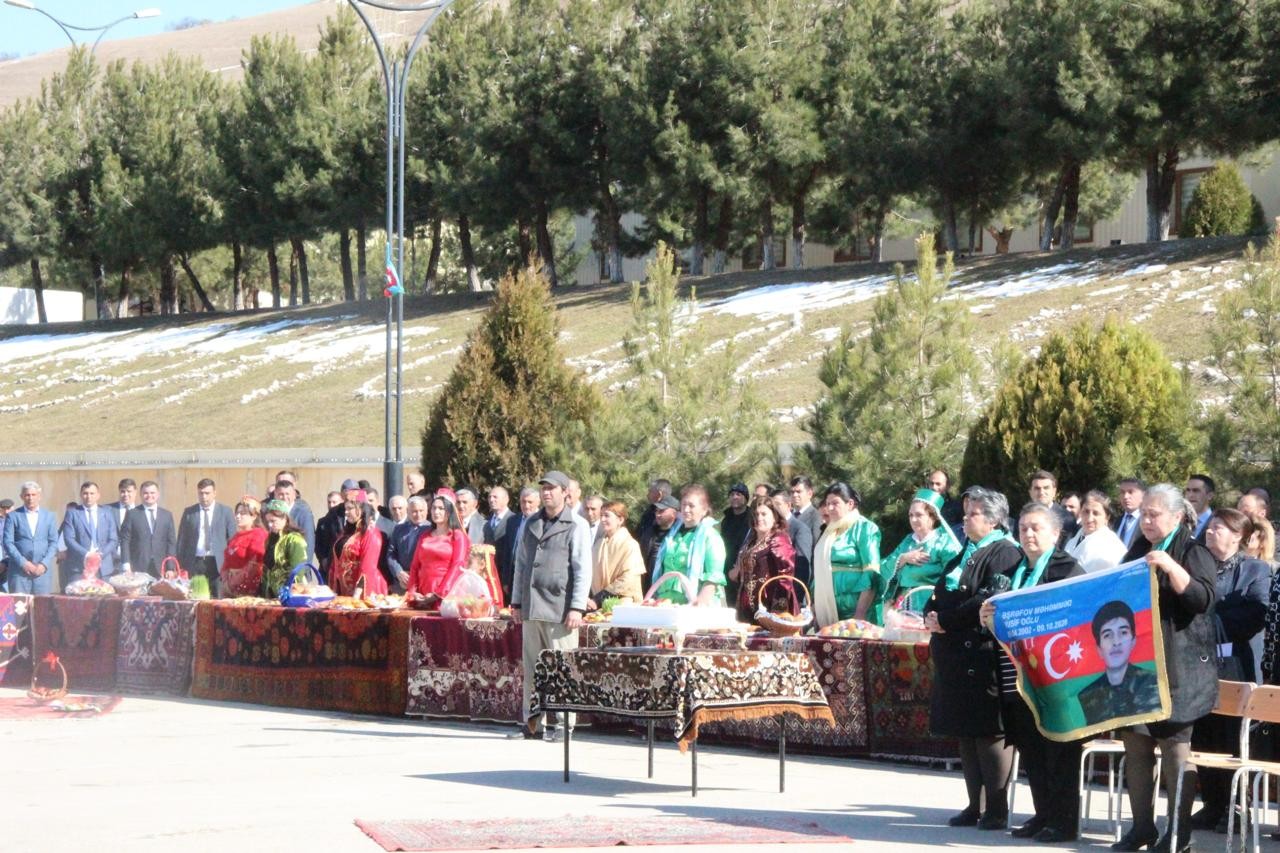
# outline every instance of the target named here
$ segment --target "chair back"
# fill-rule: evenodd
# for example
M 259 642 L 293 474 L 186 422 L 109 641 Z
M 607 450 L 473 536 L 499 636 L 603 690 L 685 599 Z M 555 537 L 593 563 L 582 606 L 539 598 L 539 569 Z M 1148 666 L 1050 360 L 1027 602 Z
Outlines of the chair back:
M 1252 722 L 1280 723 L 1280 686 L 1270 685 L 1259 685 L 1250 692 L 1242 723 L 1241 738 L 1241 756 L 1243 760 L 1248 761 L 1249 732 Z
M 1239 717 L 1244 715 L 1250 696 L 1256 685 L 1252 682 L 1240 682 L 1224 680 L 1218 680 L 1218 699 L 1211 713 L 1226 716 Z

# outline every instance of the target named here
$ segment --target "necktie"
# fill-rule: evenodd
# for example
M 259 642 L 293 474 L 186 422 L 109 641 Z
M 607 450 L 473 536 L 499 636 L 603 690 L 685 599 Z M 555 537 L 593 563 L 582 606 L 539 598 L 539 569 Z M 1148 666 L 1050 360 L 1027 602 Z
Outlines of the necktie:
M 206 556 L 210 550 L 209 535 L 210 527 L 209 512 L 208 508 L 202 508 L 201 544 Z
M 1120 528 L 1119 537 L 1127 546 L 1129 543 L 1129 535 L 1133 520 L 1131 515 L 1126 513 L 1124 516 Z
M 154 509 L 150 508 L 147 511 L 150 532 L 154 533 L 155 521 L 155 513 Z

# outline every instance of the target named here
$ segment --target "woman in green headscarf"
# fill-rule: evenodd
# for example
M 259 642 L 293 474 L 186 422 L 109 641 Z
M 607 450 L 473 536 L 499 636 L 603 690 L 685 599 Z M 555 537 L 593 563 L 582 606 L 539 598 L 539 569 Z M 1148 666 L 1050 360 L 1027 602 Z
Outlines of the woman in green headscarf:
M 882 585 L 879 559 L 881 536 L 878 525 L 859 514 L 860 495 L 846 483 L 835 483 L 826 490 L 822 506 L 827 518 L 827 526 L 815 549 L 813 572 L 814 585 L 813 594 L 815 614 L 819 628 L 850 618 L 878 621 L 879 608 L 877 603 Z
M 880 562 L 880 571 L 883 582 L 882 605 L 921 612 L 939 578 L 943 575 L 945 566 L 961 553 L 962 547 L 950 527 L 942 520 L 941 511 L 944 501 L 941 495 L 931 489 L 920 489 L 914 496 L 908 511 L 908 520 L 911 530 L 894 551 Z M 903 603 L 897 604 L 900 597 Z

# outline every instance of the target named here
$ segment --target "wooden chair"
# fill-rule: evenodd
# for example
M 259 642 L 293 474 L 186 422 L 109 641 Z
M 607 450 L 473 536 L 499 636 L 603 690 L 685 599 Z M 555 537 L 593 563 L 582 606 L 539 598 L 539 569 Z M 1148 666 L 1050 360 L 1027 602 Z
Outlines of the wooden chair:
M 1241 775 L 1250 765 L 1248 754 L 1249 746 L 1248 738 L 1250 722 L 1254 719 L 1271 719 L 1258 714 L 1275 713 L 1275 722 L 1280 722 L 1280 688 L 1264 686 L 1260 688 L 1251 682 L 1237 682 L 1220 680 L 1217 703 L 1211 713 L 1240 718 L 1239 757 L 1225 754 L 1192 752 L 1184 765 L 1180 767 L 1175 793 L 1175 800 L 1169 838 L 1176 840 L 1183 783 L 1187 767 L 1234 770 L 1232 785 L 1233 796 L 1238 784 L 1242 814 L 1245 809 L 1245 788 Z M 1234 820 L 1228 819 L 1227 849 L 1230 850 Z M 1255 851 L 1257 843 L 1257 830 L 1255 821 Z M 1275 771 L 1280 774 L 1280 764 Z

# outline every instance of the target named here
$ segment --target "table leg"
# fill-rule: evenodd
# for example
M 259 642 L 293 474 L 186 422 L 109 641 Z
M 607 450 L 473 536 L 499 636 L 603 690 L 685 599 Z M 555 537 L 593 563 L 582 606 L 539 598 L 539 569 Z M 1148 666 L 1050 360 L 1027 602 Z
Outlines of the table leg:
M 572 736 L 572 729 L 567 725 L 568 717 L 568 712 L 565 712 L 562 716 L 560 723 L 561 729 L 564 734 L 564 762 L 563 781 L 569 783 L 570 761 L 570 744 Z
M 655 731 L 655 724 L 652 719 L 647 722 L 647 740 L 648 762 L 648 778 L 652 779 L 654 775 L 654 753 Z
M 696 798 L 698 789 L 697 770 L 697 741 L 695 739 L 690 742 L 690 748 L 692 768 L 692 796 Z
M 786 726 L 787 714 L 782 714 L 779 718 L 780 727 L 779 742 L 779 793 L 785 792 L 785 771 L 786 749 Z

